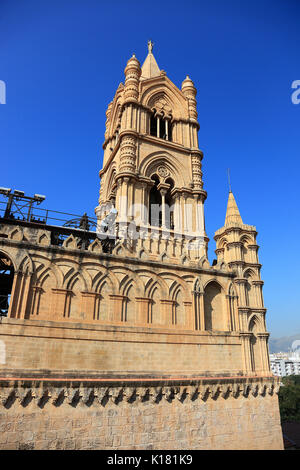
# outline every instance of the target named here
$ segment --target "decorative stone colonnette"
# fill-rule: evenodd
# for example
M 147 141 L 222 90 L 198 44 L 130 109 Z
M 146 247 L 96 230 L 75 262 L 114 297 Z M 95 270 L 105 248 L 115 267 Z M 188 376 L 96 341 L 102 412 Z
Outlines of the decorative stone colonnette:
M 0 449 L 186 449 L 282 449 L 282 444 L 277 399 L 279 384 L 278 379 L 273 377 L 139 378 L 55 378 L 38 378 L 22 378 L 4 377 L 0 379 Z

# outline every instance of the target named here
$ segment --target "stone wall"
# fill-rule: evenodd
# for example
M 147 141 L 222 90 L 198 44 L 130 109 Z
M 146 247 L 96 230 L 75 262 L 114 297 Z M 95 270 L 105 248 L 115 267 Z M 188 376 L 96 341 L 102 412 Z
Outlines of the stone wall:
M 128 382 L 104 383 L 100 381 L 81 382 L 47 381 L 1 381 L 0 430 L 0 449 L 106 449 L 110 450 L 131 449 L 283 449 L 277 394 L 278 385 L 275 378 L 253 379 L 206 380 L 194 382 L 144 382 L 136 383 Z
M 195 332 L 173 329 L 150 329 L 137 327 L 94 325 L 75 323 L 52 322 L 3 318 L 0 328 L 0 339 L 3 351 L 0 363 L 0 375 L 9 370 L 26 371 L 30 370 L 41 371 L 44 375 L 46 370 L 52 373 L 64 371 L 80 371 L 86 376 L 91 372 L 103 375 L 138 375 L 145 374 L 149 376 L 156 374 L 180 377 L 188 375 L 236 375 L 244 373 L 243 369 L 241 340 L 236 332 L 223 333 Z

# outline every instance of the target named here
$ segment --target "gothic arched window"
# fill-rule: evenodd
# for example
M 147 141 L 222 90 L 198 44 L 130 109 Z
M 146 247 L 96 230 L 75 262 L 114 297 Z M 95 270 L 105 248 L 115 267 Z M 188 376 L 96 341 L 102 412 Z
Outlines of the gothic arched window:
M 162 223 L 162 214 L 161 209 L 162 199 L 160 191 L 158 190 L 158 186 L 160 181 L 158 176 L 154 174 L 151 178 L 155 183 L 152 187 L 150 191 L 149 198 L 149 221 L 150 225 L 155 226 L 161 227 Z
M 170 118 L 166 118 L 163 113 L 161 114 L 157 114 L 156 110 L 154 109 L 152 114 L 150 118 L 150 135 L 160 138 L 165 140 L 172 141 L 172 127 L 171 123 Z
M 150 135 L 157 137 L 157 118 L 155 117 L 156 111 L 154 110 L 151 116 L 150 121 Z

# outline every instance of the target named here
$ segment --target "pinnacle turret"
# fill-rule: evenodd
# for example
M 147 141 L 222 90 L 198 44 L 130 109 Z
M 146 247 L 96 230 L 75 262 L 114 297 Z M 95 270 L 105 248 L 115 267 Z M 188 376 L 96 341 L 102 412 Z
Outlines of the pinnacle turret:
M 233 194 L 230 190 L 228 199 L 226 215 L 225 220 L 225 227 L 227 227 L 232 225 L 241 224 L 242 226 L 243 222 L 237 205 Z

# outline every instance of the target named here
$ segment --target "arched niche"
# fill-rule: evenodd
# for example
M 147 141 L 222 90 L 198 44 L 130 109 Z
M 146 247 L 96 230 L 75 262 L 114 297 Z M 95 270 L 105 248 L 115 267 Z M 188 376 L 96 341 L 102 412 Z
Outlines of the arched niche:
M 153 326 L 160 325 L 163 323 L 161 313 L 161 302 L 160 304 L 161 297 L 159 287 L 156 285 L 152 292 L 151 297 L 150 312 L 150 319 L 149 319 Z
M 244 274 L 244 278 L 248 279 L 247 280 L 245 284 L 245 289 L 246 305 L 249 306 L 256 306 L 255 287 L 252 282 L 255 278 L 255 273 L 251 270 L 247 270 Z
M 109 285 L 106 281 L 104 281 L 99 290 L 99 295 L 97 295 L 96 300 L 94 319 L 99 321 L 102 322 L 111 321 L 111 310 L 110 312 L 111 306 L 110 299 L 111 289 Z
M 133 324 L 137 323 L 136 322 L 136 311 L 135 290 L 133 284 L 131 284 L 128 288 L 126 293 L 126 297 L 123 306 L 123 321 Z
M 35 295 L 34 296 L 32 308 L 31 315 L 36 316 L 40 318 L 52 320 L 52 314 L 53 296 L 55 295 L 53 292 L 53 288 L 56 287 L 56 278 L 54 273 L 51 269 L 47 269 L 43 275 L 39 280 L 39 285 L 34 290 Z
M 240 241 L 242 244 L 241 248 L 242 256 L 243 261 L 247 262 L 251 262 L 251 254 L 250 256 L 248 245 L 251 244 L 251 240 L 249 237 L 245 236 L 241 237 Z
M 186 314 L 185 310 L 183 293 L 181 288 L 179 288 L 176 292 L 174 300 L 174 304 L 173 309 L 174 307 L 173 318 L 173 323 L 182 327 L 186 325 Z
M 249 326 L 249 330 L 252 334 L 250 340 L 250 351 L 251 359 L 252 371 L 258 372 L 262 370 L 263 369 L 262 356 L 261 350 L 260 343 L 257 333 L 259 332 L 259 323 L 257 318 L 253 317 L 251 321 Z
M 218 330 L 223 331 L 227 329 L 225 314 L 224 301 L 224 297 L 221 286 L 217 282 L 213 281 L 207 284 L 204 290 L 204 308 L 205 326 L 205 330 Z
M 71 292 L 67 292 L 69 303 L 67 300 L 64 315 L 71 319 L 84 320 L 86 316 L 87 312 L 83 311 L 82 292 L 86 290 L 86 287 L 84 283 L 82 278 L 78 276 L 74 277 L 69 284 L 68 288 L 71 289 Z

